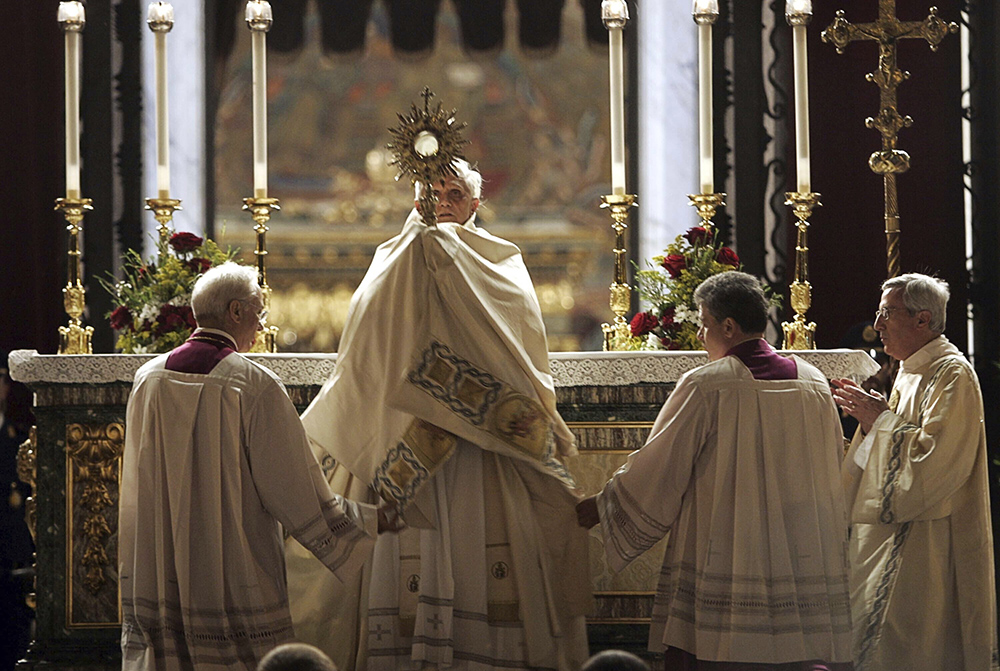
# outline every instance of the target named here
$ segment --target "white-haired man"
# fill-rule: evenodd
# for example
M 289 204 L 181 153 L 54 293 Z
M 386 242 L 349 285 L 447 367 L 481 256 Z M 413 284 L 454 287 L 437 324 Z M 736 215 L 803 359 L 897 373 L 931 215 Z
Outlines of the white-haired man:
M 949 289 L 945 281 L 920 274 L 907 274 L 884 281 L 874 326 L 881 336 L 886 353 L 902 362 L 889 401 L 846 380 L 834 380 L 836 402 L 861 425 L 843 464 L 851 520 L 852 598 L 855 664 L 859 671 L 902 669 L 913 671 L 998 669 L 995 587 L 986 441 L 982 398 L 975 370 L 943 334 Z
M 238 354 L 250 350 L 265 315 L 255 269 L 229 262 L 207 271 L 194 286 L 191 302 L 199 326 L 186 343 L 139 368 L 127 406 L 127 427 L 121 484 L 119 534 L 123 670 L 253 669 L 270 649 L 293 638 L 285 585 L 282 527 L 339 576 L 348 577 L 369 559 L 378 529 L 386 521 L 373 506 L 352 503 L 332 494 L 311 451 L 295 409 L 275 375 Z
M 442 668 L 479 670 L 516 668 L 577 669 L 588 653 L 583 616 L 590 602 L 585 533 L 575 525 L 573 484 L 559 457 L 575 452 L 573 437 L 557 412 L 543 323 L 532 283 L 516 246 L 475 226 L 482 177 L 464 161 L 455 161 L 455 174 L 435 183 L 438 223 L 429 227 L 414 209 L 400 234 L 381 246 L 352 301 L 333 375 L 304 414 L 303 422 L 318 451 L 399 507 L 410 528 L 394 538 L 378 539 L 364 611 L 349 626 L 362 634 L 356 660 L 333 659 L 343 667 L 378 669 Z M 322 612 L 315 590 L 305 611 Z

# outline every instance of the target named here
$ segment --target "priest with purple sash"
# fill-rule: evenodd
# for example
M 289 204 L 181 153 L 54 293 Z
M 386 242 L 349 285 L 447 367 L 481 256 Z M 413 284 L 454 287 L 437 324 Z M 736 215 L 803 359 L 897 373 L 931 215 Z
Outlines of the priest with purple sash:
M 370 557 L 383 515 L 374 506 L 352 503 L 332 493 L 310 449 L 296 411 L 276 375 L 239 354 L 250 349 L 265 317 L 255 269 L 227 262 L 208 271 L 194 286 L 191 302 L 199 327 L 184 345 L 143 365 L 137 372 L 127 408 L 127 430 L 122 469 L 119 532 L 123 670 L 253 669 L 270 649 L 294 638 L 287 600 L 282 527 L 342 580 L 359 570 Z
M 846 547 L 848 528 L 840 476 L 843 436 L 827 380 L 817 369 L 799 358 L 779 356 L 763 338 L 769 303 L 756 278 L 734 270 L 710 277 L 694 292 L 702 324 L 699 333 L 711 362 L 683 375 L 658 416 L 645 446 L 633 453 L 597 496 L 582 500 L 577 509 L 582 526 L 601 524 L 608 566 L 619 571 L 669 533 L 652 615 L 649 649 L 666 654 L 668 670 L 705 671 L 851 669 L 851 628 Z

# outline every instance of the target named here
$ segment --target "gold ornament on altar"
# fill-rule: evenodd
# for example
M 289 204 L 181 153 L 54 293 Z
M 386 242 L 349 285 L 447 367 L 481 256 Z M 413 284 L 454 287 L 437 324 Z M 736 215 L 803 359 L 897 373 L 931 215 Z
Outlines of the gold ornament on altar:
M 38 495 L 36 482 L 37 478 L 37 427 L 33 425 L 29 430 L 28 438 L 19 446 L 16 459 L 18 479 L 30 487 L 31 493 L 25 502 L 25 521 L 33 542 L 37 543 L 37 499 Z M 25 597 L 25 604 L 34 611 L 37 606 L 37 573 L 32 578 L 32 590 Z M 36 553 L 33 553 L 32 563 L 35 563 Z
M 896 175 L 910 169 L 910 158 L 908 153 L 897 148 L 898 131 L 913 124 L 913 118 L 899 115 L 897 107 L 897 90 L 900 84 L 910 77 L 910 73 L 897 67 L 897 48 L 899 39 L 924 38 L 932 51 L 937 51 L 939 45 L 947 35 L 958 31 L 958 24 L 940 19 L 937 7 L 930 7 L 928 16 L 922 21 L 900 21 L 896 16 L 896 0 L 878 0 L 878 19 L 872 23 L 852 24 L 846 19 L 844 10 L 838 10 L 832 23 L 821 34 L 823 41 L 832 43 L 840 54 L 852 41 L 873 40 L 879 44 L 878 70 L 865 76 L 866 80 L 876 84 L 880 91 L 880 113 L 875 117 L 868 117 L 865 122 L 866 127 L 878 130 L 882 138 L 882 149 L 870 155 L 869 166 L 872 171 L 883 177 L 885 202 L 884 216 L 887 251 L 887 276 L 892 279 L 901 273 L 900 249 L 900 220 L 898 206 Z
M 793 322 L 782 322 L 783 338 L 783 349 L 790 350 L 815 349 L 815 322 L 807 322 L 805 315 L 811 305 L 811 286 L 808 280 L 808 246 L 807 242 L 808 220 L 814 208 L 820 206 L 820 193 L 787 192 L 785 204 L 791 206 L 797 219 L 797 236 L 794 279 L 790 286 L 791 306 L 795 312 Z
M 258 273 L 258 281 L 261 288 L 261 295 L 264 312 L 270 311 L 271 295 L 271 289 L 267 283 L 266 264 L 266 234 L 269 229 L 267 225 L 270 218 L 271 210 L 280 210 L 278 198 L 244 198 L 243 210 L 250 212 L 252 218 L 255 223 L 256 244 L 254 252 Z M 277 339 L 279 328 L 274 325 L 264 327 L 261 337 L 257 339 L 251 351 L 259 353 L 277 353 Z
M 429 99 L 435 96 L 426 86 L 420 95 L 424 98 L 423 110 L 412 104 L 409 115 L 397 114 L 399 126 L 389 129 L 394 139 L 387 146 L 394 156 L 389 165 L 395 165 L 398 170 L 396 181 L 408 176 L 412 184 L 419 182 L 423 185 L 417 207 L 424 222 L 431 226 L 437 225 L 436 211 L 437 199 L 433 191 L 433 184 L 447 176 L 456 174 L 452 161 L 457 158 L 464 159 L 463 147 L 469 143 L 460 133 L 467 125 L 456 121 L 456 110 L 445 111 L 440 101 L 432 112 Z
M 625 236 L 630 209 L 636 206 L 634 194 L 601 196 L 602 203 L 601 207 L 609 209 L 612 220 L 612 227 L 615 232 L 616 240 L 613 250 L 615 257 L 613 281 L 609 288 L 610 292 L 609 306 L 615 316 L 613 322 L 602 324 L 602 329 L 604 336 L 604 351 L 614 351 L 635 349 L 634 340 L 625 316 L 631 308 L 631 295 L 632 289 L 627 280 Z
M 92 354 L 92 343 L 93 327 L 89 326 L 84 327 L 81 318 L 86 308 L 85 289 L 81 281 L 81 255 L 79 240 L 85 211 L 92 210 L 92 200 L 88 198 L 77 199 L 61 198 L 56 200 L 56 209 L 62 211 L 68 224 L 67 229 L 69 233 L 67 283 L 63 290 L 64 300 L 64 308 L 69 318 L 68 326 L 59 327 L 59 354 Z

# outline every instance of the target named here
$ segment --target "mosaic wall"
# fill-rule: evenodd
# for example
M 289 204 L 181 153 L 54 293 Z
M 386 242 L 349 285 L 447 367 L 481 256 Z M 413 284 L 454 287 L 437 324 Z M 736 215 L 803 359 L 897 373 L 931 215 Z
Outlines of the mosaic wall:
M 316 16 L 308 18 L 306 47 L 294 54 L 268 54 L 269 162 L 270 195 L 281 199 L 282 210 L 273 217 L 268 240 L 268 281 L 275 290 L 270 321 L 283 329 L 278 343 L 282 351 L 335 351 L 351 294 L 365 272 L 376 246 L 397 233 L 413 203 L 408 186 L 395 182 L 384 148 L 398 111 L 406 111 L 426 84 L 467 123 L 468 159 L 479 164 L 485 180 L 479 224 L 521 246 L 543 308 L 552 351 L 600 349 L 600 324 L 611 316 L 607 306 L 613 243 L 608 214 L 599 209 L 599 196 L 609 191 L 607 50 L 595 51 L 586 46 L 579 3 L 566 3 L 560 48 L 550 55 L 525 54 L 517 43 L 516 12 L 508 12 L 507 47 L 499 53 L 470 59 L 460 46 L 458 22 L 450 3 L 441 3 L 435 51 L 421 61 L 406 61 L 392 55 L 382 3 L 374 3 L 365 55 L 333 61 L 320 50 Z M 242 198 L 251 194 L 252 168 L 249 31 L 241 27 L 237 46 L 227 66 L 227 82 L 221 94 L 216 133 L 216 239 L 242 249 L 247 260 L 252 262 L 253 234 L 249 217 L 238 210 Z

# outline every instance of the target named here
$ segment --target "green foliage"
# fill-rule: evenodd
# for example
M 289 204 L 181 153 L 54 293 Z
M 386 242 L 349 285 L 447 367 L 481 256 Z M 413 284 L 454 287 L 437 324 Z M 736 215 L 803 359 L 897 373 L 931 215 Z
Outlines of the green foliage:
M 635 314 L 631 323 L 632 334 L 639 341 L 632 349 L 701 350 L 702 346 L 697 337 L 700 322 L 693 298 L 695 289 L 707 278 L 720 273 L 740 269 L 741 265 L 735 252 L 717 241 L 714 229 L 695 227 L 675 239 L 662 254 L 647 261 L 645 269 L 637 269 L 635 280 L 639 296 L 651 306 L 649 310 Z
M 159 241 L 156 261 L 146 261 L 134 250 L 127 250 L 123 256 L 121 281 L 101 280 L 102 285 L 111 293 L 115 307 L 107 316 L 118 335 L 116 346 L 122 353 L 160 353 L 169 351 L 181 344 L 189 337 L 196 325 L 190 305 L 191 294 L 195 281 L 209 268 L 233 259 L 236 254 L 235 250 L 222 251 L 214 241 L 183 232 L 174 234 L 168 241 Z

